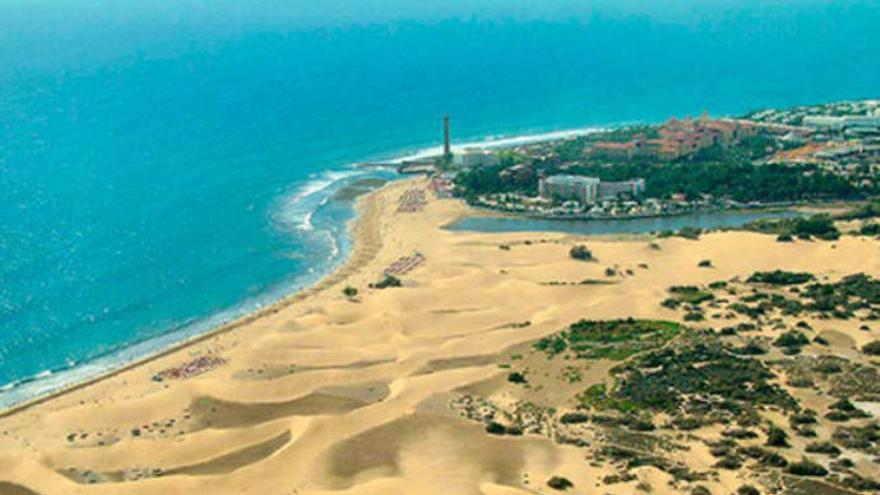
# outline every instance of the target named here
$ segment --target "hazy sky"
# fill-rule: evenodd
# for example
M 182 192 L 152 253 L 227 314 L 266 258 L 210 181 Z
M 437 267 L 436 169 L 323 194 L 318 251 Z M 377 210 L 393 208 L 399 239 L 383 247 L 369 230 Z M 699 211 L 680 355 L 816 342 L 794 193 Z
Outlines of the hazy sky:
M 592 16 L 615 17 L 643 17 L 655 22 L 689 23 L 698 22 L 722 22 L 729 16 L 764 16 L 778 19 L 789 17 L 800 11 L 852 11 L 856 13 L 880 8 L 875 0 L 580 0 L 247 0 L 3 0 L 0 4 L 0 36 L 8 38 L 10 34 L 24 30 L 42 31 L 49 28 L 79 27 L 97 27 L 108 24 L 162 23 L 169 25 L 199 24 L 204 26 L 215 24 L 231 27 L 238 25 L 268 25 L 276 27 L 300 28 L 306 26 L 338 26 L 346 24 L 389 23 L 404 20 L 433 21 L 452 18 L 482 20 L 589 20 Z
M 552 24 L 578 27 L 582 32 L 593 29 L 620 30 L 622 37 L 638 29 L 649 34 L 663 31 L 672 36 L 694 32 L 699 37 L 718 37 L 713 43 L 750 43 L 759 49 L 766 38 L 778 45 L 779 37 L 790 37 L 794 50 L 804 37 L 822 38 L 831 44 L 855 51 L 877 49 L 880 3 L 876 0 L 411 0 L 0 0 L 0 80 L 25 70 L 66 66 L 77 68 L 128 59 L 177 57 L 182 52 L 221 50 L 245 36 L 313 33 L 317 36 L 333 36 L 334 32 L 365 28 L 393 31 L 400 28 L 454 22 L 478 28 L 486 24 Z M 640 40 L 622 39 L 623 43 L 636 43 Z

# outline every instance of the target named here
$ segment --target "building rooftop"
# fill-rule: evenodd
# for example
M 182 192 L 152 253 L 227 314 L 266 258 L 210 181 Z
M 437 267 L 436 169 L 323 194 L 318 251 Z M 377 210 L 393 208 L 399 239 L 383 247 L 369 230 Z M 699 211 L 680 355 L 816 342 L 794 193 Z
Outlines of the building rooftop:
M 556 175 L 545 178 L 545 182 L 552 184 L 579 184 L 590 185 L 599 184 L 600 179 L 593 177 L 588 177 L 572 175 Z

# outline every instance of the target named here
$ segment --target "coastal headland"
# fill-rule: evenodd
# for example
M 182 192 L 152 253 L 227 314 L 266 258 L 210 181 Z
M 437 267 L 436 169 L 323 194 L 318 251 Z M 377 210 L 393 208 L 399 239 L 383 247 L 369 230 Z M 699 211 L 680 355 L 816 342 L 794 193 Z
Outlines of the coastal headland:
M 870 318 L 873 299 L 840 314 L 814 306 L 779 302 L 812 297 L 808 282 L 848 288 L 850 301 L 861 296 L 846 276 L 880 277 L 880 251 L 873 237 L 845 236 L 833 241 L 778 242 L 776 236 L 752 232 L 713 232 L 695 238 L 642 236 L 586 238 L 563 234 L 453 232 L 442 228 L 471 211 L 461 200 L 435 197 L 426 178 L 394 182 L 359 199 L 353 252 L 347 264 L 312 288 L 220 330 L 98 380 L 15 409 L 0 418 L 0 494 L 206 493 L 217 494 L 397 493 L 478 494 L 551 493 L 734 493 L 745 485 L 804 493 L 859 493 L 849 486 L 876 473 L 870 415 L 877 414 L 871 383 L 846 389 L 856 405 L 836 407 L 844 382 L 827 385 L 830 376 L 864 378 L 874 367 L 865 351 L 880 335 Z M 667 350 L 686 363 L 693 345 L 726 350 L 722 357 L 707 351 L 703 367 L 679 369 L 683 375 L 718 363 L 739 374 L 744 390 L 761 390 L 756 398 L 734 393 L 713 375 L 703 377 L 708 388 L 696 391 L 667 386 L 681 394 L 647 400 L 636 392 L 646 375 L 639 359 L 668 359 Z M 834 361 L 839 371 L 821 374 L 812 365 Z M 850 463 L 827 480 L 831 464 L 845 457 Z M 719 388 L 729 395 L 725 410 L 713 402 Z M 735 407 L 743 422 L 717 421 Z M 590 340 L 596 328 L 607 330 L 613 339 Z M 822 476 L 800 476 L 817 465 L 827 472 Z M 795 328 L 805 339 L 791 337 L 775 342 Z M 753 344 L 765 352 L 733 352 Z M 815 437 L 798 435 L 808 423 Z

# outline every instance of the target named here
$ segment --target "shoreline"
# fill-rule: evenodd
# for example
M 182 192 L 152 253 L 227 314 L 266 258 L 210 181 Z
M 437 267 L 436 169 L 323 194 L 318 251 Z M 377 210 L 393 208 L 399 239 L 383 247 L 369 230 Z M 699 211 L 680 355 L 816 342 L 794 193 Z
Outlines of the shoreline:
M 382 192 L 391 186 L 417 180 L 413 178 L 402 178 L 388 182 L 381 187 L 363 195 L 356 200 L 354 216 L 347 226 L 348 233 L 351 237 L 352 248 L 340 266 L 312 284 L 294 291 L 269 305 L 249 312 L 245 315 L 173 344 L 82 381 L 75 382 L 43 395 L 0 409 L 0 420 L 26 411 L 37 406 L 107 380 L 181 351 L 275 314 L 295 303 L 300 302 L 340 283 L 369 263 L 378 253 L 382 246 L 381 235 L 371 236 L 378 233 L 381 209 L 378 203 Z
M 148 350 L 129 360 L 121 359 L 108 365 L 105 369 L 81 380 L 74 379 L 43 394 L 37 393 L 32 397 L 0 406 L 0 418 L 4 418 L 22 409 L 26 409 L 49 399 L 116 375 L 142 364 L 146 364 L 183 348 L 203 342 L 210 336 L 222 333 L 275 313 L 294 302 L 288 299 L 300 300 L 299 295 L 314 290 L 347 266 L 357 250 L 356 232 L 361 215 L 361 204 L 363 200 L 394 183 L 416 180 L 423 176 L 400 176 L 390 180 L 383 186 L 356 199 L 355 212 L 347 227 L 351 240 L 352 248 L 339 266 L 318 279 L 293 290 L 268 305 L 251 309 L 223 323 L 207 325 L 205 329 L 186 335 L 181 339 Z M 473 146 L 496 149 L 575 138 L 630 124 L 622 123 L 602 126 L 580 126 L 558 130 L 543 131 L 469 139 L 455 146 L 457 150 Z M 10 388 L 1 391 L 7 394 L 19 387 L 41 382 L 45 377 L 69 372 L 146 344 L 153 340 L 160 340 L 174 334 L 177 329 L 145 341 L 131 342 L 110 352 L 71 366 L 49 370 L 5 384 Z M 435 146 L 424 146 L 401 152 L 386 159 L 389 163 L 400 163 L 438 154 L 443 148 Z M 352 171 L 360 168 L 356 163 L 351 166 Z M 213 315 L 206 315 L 204 319 L 210 319 Z

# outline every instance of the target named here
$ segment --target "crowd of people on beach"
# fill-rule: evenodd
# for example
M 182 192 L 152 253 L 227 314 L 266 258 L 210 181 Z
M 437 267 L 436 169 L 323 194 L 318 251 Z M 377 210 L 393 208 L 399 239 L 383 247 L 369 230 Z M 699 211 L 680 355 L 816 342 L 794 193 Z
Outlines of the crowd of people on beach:
M 424 262 L 425 258 L 421 253 L 416 252 L 414 255 L 401 257 L 396 260 L 384 270 L 384 274 L 391 276 L 398 276 L 406 274 L 414 269 Z
M 401 195 L 398 208 L 398 212 L 405 213 L 412 213 L 421 211 L 427 203 L 427 198 L 426 191 L 421 188 L 414 188 L 406 191 Z
M 153 376 L 153 380 L 159 382 L 171 379 L 188 379 L 200 375 L 224 364 L 228 361 L 224 358 L 213 354 L 208 354 L 194 359 L 181 365 L 165 369 L 157 373 Z

